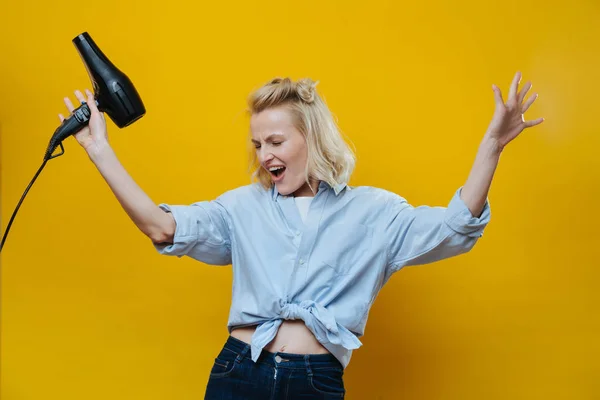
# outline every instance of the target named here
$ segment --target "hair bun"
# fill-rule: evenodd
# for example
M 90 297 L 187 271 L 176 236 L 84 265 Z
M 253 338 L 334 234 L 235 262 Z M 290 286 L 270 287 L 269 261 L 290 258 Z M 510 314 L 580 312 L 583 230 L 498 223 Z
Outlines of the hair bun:
M 316 82 L 309 78 L 304 78 L 296 81 L 296 91 L 298 95 L 304 102 L 308 103 L 312 103 L 315 99 L 316 85 L 320 82 L 316 80 Z
M 289 103 L 296 103 L 313 104 L 320 99 L 315 87 L 318 83 L 309 78 L 300 79 L 294 82 L 288 77 L 276 77 L 271 79 L 264 85 L 249 96 L 247 100 L 249 106 L 253 113 L 259 112 L 271 106 Z

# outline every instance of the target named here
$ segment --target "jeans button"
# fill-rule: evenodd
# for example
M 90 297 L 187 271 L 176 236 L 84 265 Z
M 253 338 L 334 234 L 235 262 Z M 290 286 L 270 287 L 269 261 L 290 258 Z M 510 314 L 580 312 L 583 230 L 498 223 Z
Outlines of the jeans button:
M 278 363 L 280 363 L 282 360 L 282 358 L 278 355 L 275 357 L 275 361 Z

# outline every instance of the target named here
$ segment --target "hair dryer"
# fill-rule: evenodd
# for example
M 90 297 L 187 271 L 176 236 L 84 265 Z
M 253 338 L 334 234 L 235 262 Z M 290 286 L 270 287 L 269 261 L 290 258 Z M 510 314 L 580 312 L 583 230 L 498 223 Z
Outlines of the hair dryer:
M 129 78 L 114 65 L 101 51 L 87 32 L 85 32 L 75 37 L 72 41 L 80 55 L 92 83 L 96 103 L 100 112 L 105 112 L 119 128 L 124 128 L 143 116 L 146 111 L 143 103 L 138 93 Z M 91 114 L 87 103 L 83 102 L 81 106 L 74 110 L 69 118 L 65 119 L 53 134 L 45 155 L 45 160 L 52 158 L 51 155 L 59 144 L 66 138 L 76 133 L 89 123 L 89 119 Z
M 105 112 L 119 128 L 126 127 L 144 115 L 146 110 L 138 93 L 129 78 L 114 65 L 101 51 L 86 31 L 76 37 L 72 41 L 80 55 L 92 82 L 96 104 L 100 112 Z M 91 113 L 86 102 L 82 102 L 82 105 L 73 111 L 69 118 L 65 119 L 53 134 L 45 154 L 43 163 L 26 189 L 19 202 L 10 220 L 0 243 L 0 252 L 3 247 L 13 221 L 19 208 L 30 188 L 35 181 L 48 160 L 58 157 L 64 153 L 63 140 L 78 132 L 88 124 Z M 61 147 L 62 152 L 53 156 L 52 154 L 57 146 Z

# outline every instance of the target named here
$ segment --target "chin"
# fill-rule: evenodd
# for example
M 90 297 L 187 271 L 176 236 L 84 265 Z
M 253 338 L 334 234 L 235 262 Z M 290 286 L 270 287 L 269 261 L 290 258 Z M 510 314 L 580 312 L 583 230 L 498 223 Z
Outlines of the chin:
M 276 190 L 278 191 L 280 195 L 286 195 L 284 196 L 290 195 L 295 191 L 287 185 L 279 183 L 275 183 Z
M 301 185 L 297 187 L 287 184 L 281 182 L 279 183 L 275 183 L 276 190 L 278 191 L 280 195 L 288 196 L 291 195 L 297 191 L 302 185 Z

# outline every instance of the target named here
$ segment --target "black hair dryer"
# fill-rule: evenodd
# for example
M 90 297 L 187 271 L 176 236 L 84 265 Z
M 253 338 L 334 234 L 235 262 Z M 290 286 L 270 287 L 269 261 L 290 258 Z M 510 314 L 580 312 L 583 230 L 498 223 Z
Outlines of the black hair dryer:
M 86 31 L 76 37 L 72 41 L 80 55 L 92 82 L 96 104 L 100 112 L 106 113 L 119 128 L 124 128 L 145 115 L 146 110 L 140 97 L 130 79 L 113 64 L 101 51 Z M 44 161 L 22 196 L 10 220 L 0 243 L 0 252 L 3 247 L 13 221 L 19 208 L 30 188 L 45 165 L 49 160 L 64 154 L 63 140 L 78 132 L 88 124 L 91 113 L 86 102 L 82 102 L 80 106 L 71 113 L 54 132 L 44 156 Z M 52 155 L 58 145 L 62 151 L 56 155 Z
M 114 65 L 102 52 L 87 32 L 85 32 L 75 37 L 72 41 L 80 55 L 89 75 L 92 85 L 97 106 L 100 112 L 105 112 L 119 128 L 124 128 L 142 117 L 147 112 L 137 91 L 129 78 Z M 66 138 L 76 133 L 89 123 L 89 119 L 91 114 L 87 103 L 83 102 L 81 106 L 74 110 L 69 118 L 65 119 L 55 132 L 51 139 L 45 155 L 45 160 L 52 158 L 52 154 L 58 145 L 62 147 L 61 142 Z

